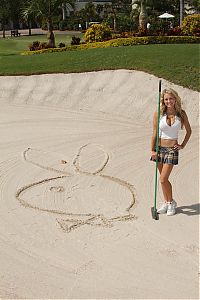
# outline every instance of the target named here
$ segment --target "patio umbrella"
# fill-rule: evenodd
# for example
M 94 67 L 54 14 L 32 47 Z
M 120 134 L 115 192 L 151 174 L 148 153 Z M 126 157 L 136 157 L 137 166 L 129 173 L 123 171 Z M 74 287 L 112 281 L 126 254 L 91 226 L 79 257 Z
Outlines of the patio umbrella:
M 164 29 L 164 33 L 168 27 L 169 29 L 169 25 L 167 19 L 171 18 L 175 18 L 174 17 L 173 15 L 166 12 L 166 13 L 163 14 L 158 17 L 161 19 L 165 19 L 166 28 Z M 171 28 L 171 25 L 170 26 Z
M 170 18 L 174 18 L 174 16 L 168 13 L 165 13 L 161 15 L 158 17 L 164 19 Z

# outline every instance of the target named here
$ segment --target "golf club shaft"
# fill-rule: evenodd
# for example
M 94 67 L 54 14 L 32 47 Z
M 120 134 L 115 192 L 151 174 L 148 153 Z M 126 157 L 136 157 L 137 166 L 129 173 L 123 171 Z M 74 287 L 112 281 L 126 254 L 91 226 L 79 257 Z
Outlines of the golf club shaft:
M 159 80 L 159 88 L 158 105 L 157 125 L 156 142 L 156 163 L 155 180 L 155 184 L 154 201 L 154 211 L 156 211 L 156 207 L 157 193 L 157 182 L 158 166 L 158 150 L 159 134 L 159 129 L 160 113 L 160 106 L 161 90 L 161 80 Z

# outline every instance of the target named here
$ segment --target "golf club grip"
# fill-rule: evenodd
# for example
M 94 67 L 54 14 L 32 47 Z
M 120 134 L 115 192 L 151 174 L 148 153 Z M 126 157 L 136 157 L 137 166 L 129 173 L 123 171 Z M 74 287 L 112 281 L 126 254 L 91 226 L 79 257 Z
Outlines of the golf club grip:
M 159 80 L 159 93 L 161 93 L 161 80 Z

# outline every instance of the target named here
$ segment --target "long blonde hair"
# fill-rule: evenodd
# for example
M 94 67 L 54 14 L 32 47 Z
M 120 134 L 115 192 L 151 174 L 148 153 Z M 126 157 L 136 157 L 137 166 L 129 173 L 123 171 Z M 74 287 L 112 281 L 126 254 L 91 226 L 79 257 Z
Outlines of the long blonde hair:
M 164 103 L 164 95 L 167 94 L 171 94 L 176 99 L 175 104 L 175 111 L 176 115 L 181 119 L 182 126 L 183 125 L 184 117 L 184 109 L 183 111 L 182 106 L 181 99 L 176 91 L 171 88 L 167 88 L 169 89 L 165 89 L 162 91 L 160 105 L 160 115 L 163 116 L 166 112 L 166 107 Z

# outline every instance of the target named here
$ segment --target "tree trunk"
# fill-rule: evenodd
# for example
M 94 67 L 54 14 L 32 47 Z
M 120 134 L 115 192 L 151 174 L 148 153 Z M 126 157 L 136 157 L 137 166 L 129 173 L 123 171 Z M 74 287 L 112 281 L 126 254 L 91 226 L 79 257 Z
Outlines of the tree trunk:
M 33 35 L 32 34 L 31 30 L 32 26 L 31 21 L 28 22 L 29 32 L 29 36 Z
M 114 32 L 116 32 L 117 24 L 116 20 L 116 16 L 114 14 L 113 22 L 113 26 Z
M 5 38 L 5 27 L 6 26 L 2 25 L 3 34 L 3 38 Z
M 48 47 L 51 48 L 55 48 L 55 37 L 53 31 L 54 30 L 50 30 L 48 33 L 47 37 L 48 39 Z
M 65 5 L 66 4 L 62 3 L 62 19 L 65 20 L 66 18 L 66 12 Z
M 111 7 L 113 15 L 113 29 L 115 33 L 117 29 L 117 20 L 115 8 L 112 6 Z
M 47 24 L 48 30 L 48 36 L 47 34 L 48 42 L 48 47 L 51 48 L 55 48 L 55 37 L 53 32 L 53 28 L 52 21 L 50 18 Z
M 184 0 L 180 0 L 180 27 L 182 27 L 182 23 L 184 14 Z
M 147 19 L 146 8 L 144 2 L 145 1 L 141 1 L 141 8 L 139 16 L 139 28 L 143 30 L 146 30 L 147 28 Z

